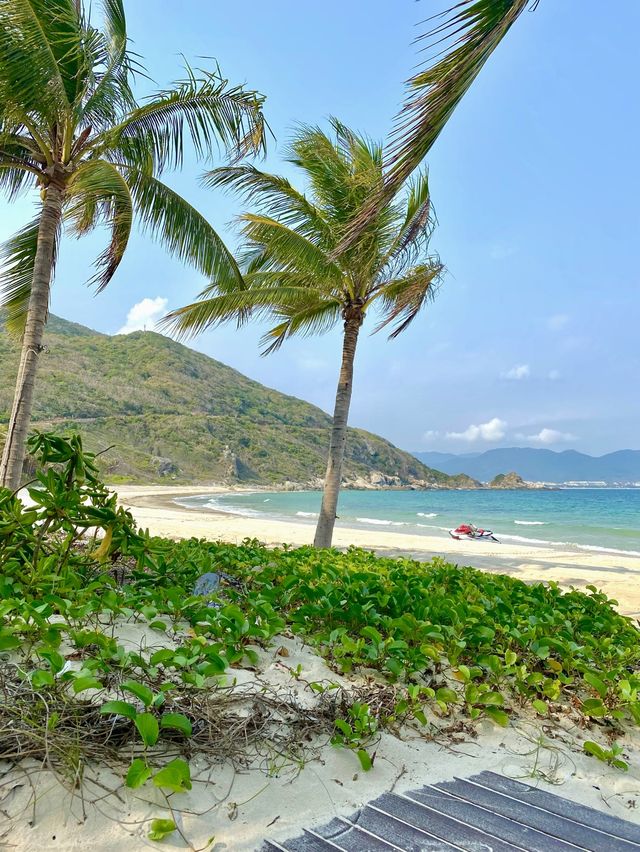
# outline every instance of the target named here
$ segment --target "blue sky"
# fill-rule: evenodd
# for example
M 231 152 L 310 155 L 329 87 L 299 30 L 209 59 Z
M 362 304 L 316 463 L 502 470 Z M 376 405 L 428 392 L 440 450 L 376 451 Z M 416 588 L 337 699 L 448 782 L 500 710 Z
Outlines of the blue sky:
M 599 0 L 542 0 L 536 12 L 524 14 L 463 101 L 428 158 L 431 186 L 439 224 L 432 243 L 449 270 L 438 299 L 399 341 L 364 335 L 358 352 L 351 421 L 406 448 L 466 452 L 510 444 L 575 449 L 598 454 L 625 447 L 638 448 L 640 347 L 638 343 L 639 301 L 640 172 L 638 142 L 640 130 L 636 38 L 640 25 L 639 0 L 618 0 L 610 7 Z M 279 152 L 295 122 L 322 123 L 331 113 L 355 128 L 380 139 L 388 133 L 403 92 L 402 84 L 419 58 L 412 41 L 420 20 L 446 7 L 446 0 L 326 0 L 322 3 L 291 2 L 227 4 L 196 0 L 178 5 L 152 0 L 128 0 L 129 36 L 160 88 L 180 75 L 181 54 L 204 66 L 214 56 L 227 78 L 266 93 L 266 115 L 275 134 L 265 166 L 295 176 L 279 162 Z M 196 273 L 171 260 L 159 246 L 137 235 L 117 276 L 104 293 L 95 298 L 83 285 L 102 240 L 96 237 L 64 244 L 52 300 L 53 312 L 111 334 L 126 326 L 129 310 L 147 298 L 132 325 L 152 321 L 154 307 L 174 308 L 192 300 L 204 283 Z M 257 345 L 262 329 L 254 326 L 239 332 L 229 327 L 203 334 L 191 345 L 268 385 L 331 409 L 340 353 L 339 334 L 288 343 L 279 353 L 261 359 Z M 232 218 L 243 209 L 233 198 L 198 187 L 199 165 L 192 160 L 169 180 L 233 242 Z M 0 207 L 0 236 L 5 236 L 31 213 L 28 201 Z

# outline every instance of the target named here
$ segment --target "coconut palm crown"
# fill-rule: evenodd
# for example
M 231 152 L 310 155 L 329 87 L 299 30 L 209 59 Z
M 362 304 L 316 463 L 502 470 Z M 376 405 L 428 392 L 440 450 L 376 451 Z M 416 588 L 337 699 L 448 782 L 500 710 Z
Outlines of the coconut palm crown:
M 382 148 L 333 119 L 331 136 L 316 127 L 301 127 L 290 144 L 287 159 L 301 170 L 308 185 L 308 193 L 299 192 L 286 178 L 266 173 L 246 164 L 212 170 L 205 179 L 211 187 L 232 187 L 257 209 L 241 216 L 243 244 L 241 257 L 244 285 L 231 291 L 215 282 L 202 292 L 198 301 L 168 315 L 167 324 L 179 332 L 192 334 L 231 318 L 243 323 L 254 316 L 276 321 L 263 339 L 265 353 L 274 351 L 290 336 L 321 334 L 343 323 L 343 349 L 321 513 L 315 539 L 316 546 L 327 547 L 331 544 L 341 478 L 355 354 L 360 329 L 367 313 L 376 310 L 378 320 L 374 330 L 388 329 L 390 339 L 404 331 L 435 293 L 442 274 L 442 264 L 427 251 L 433 223 L 427 174 L 422 174 L 379 209 L 345 252 L 336 250 L 372 195 L 379 191 L 383 181 Z
M 3 246 L 0 261 L 0 302 L 9 330 L 22 335 L 23 347 L 14 401 L 0 472 L 0 482 L 15 488 L 19 480 L 31 410 L 36 369 L 47 316 L 50 284 L 62 228 L 77 237 L 102 224 L 109 231 L 108 245 L 98 258 L 92 282 L 99 292 L 108 284 L 122 260 L 135 218 L 172 253 L 224 286 L 241 278 L 236 263 L 210 225 L 194 208 L 158 178 L 165 170 L 181 167 L 185 144 L 190 143 L 198 157 L 207 158 L 221 146 L 238 156 L 263 148 L 265 136 L 261 95 L 228 84 L 219 72 L 192 71 L 188 66 L 183 80 L 137 104 L 132 88 L 134 73 L 141 70 L 129 49 L 122 0 L 101 0 L 101 28 L 92 25 L 88 5 L 78 0 L 0 0 L 0 189 L 11 199 L 34 188 L 40 191 L 35 217 Z

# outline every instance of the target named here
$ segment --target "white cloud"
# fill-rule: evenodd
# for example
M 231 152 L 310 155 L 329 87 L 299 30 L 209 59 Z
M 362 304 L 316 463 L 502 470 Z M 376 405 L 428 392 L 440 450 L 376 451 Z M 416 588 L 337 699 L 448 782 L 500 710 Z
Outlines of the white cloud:
M 559 331 L 566 327 L 570 320 L 570 318 L 567 314 L 563 314 L 559 313 L 551 316 L 547 319 L 547 326 L 550 330 L 555 331 Z
M 549 371 L 548 375 L 548 379 L 552 381 L 556 381 L 560 379 L 561 375 L 560 371 L 556 369 L 553 369 Z
M 521 380 L 528 377 L 530 374 L 530 368 L 528 364 L 523 364 L 521 365 L 517 365 L 502 374 L 503 378 L 511 380 Z
M 545 444 L 545 445 L 563 442 L 568 442 L 577 440 L 576 436 L 570 433 L 566 433 L 556 430 L 548 428 L 543 428 L 535 435 L 526 436 L 526 440 L 536 443 Z
M 429 430 L 425 432 L 424 431 L 423 438 L 425 441 L 429 441 L 439 437 L 440 434 L 438 430 Z
M 128 313 L 125 325 L 120 328 L 117 334 L 128 334 L 135 331 L 154 327 L 165 311 L 168 303 L 168 299 L 163 297 L 150 298 L 146 297 L 139 302 L 132 306 Z
M 485 423 L 477 425 L 472 424 L 464 432 L 447 432 L 446 437 L 452 440 L 462 440 L 470 442 L 474 442 L 479 440 L 490 441 L 498 441 L 504 438 L 507 423 L 499 418 L 496 417 Z

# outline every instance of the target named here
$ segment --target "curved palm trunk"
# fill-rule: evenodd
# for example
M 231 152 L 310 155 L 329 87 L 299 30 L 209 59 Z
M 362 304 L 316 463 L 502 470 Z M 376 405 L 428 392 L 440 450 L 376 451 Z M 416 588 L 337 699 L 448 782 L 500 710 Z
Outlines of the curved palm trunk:
M 327 548 L 331 546 L 341 481 L 349 411 L 352 392 L 353 368 L 358 336 L 363 316 L 359 313 L 345 319 L 342 360 L 334 411 L 328 460 L 325 478 L 322 503 L 313 545 L 318 548 Z
M 36 374 L 48 312 L 50 284 L 54 262 L 56 234 L 61 221 L 63 190 L 59 185 L 51 183 L 47 189 L 39 225 L 37 248 L 34 265 L 33 280 L 25 329 L 23 337 L 21 357 L 6 441 L 0 466 L 0 484 L 13 490 L 17 489 L 20 483 L 27 436 L 30 423 Z

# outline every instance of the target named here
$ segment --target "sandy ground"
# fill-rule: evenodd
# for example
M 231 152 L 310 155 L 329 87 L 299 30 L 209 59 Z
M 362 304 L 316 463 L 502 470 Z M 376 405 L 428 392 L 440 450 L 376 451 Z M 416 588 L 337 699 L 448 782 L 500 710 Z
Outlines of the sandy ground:
M 444 537 L 358 529 L 336 526 L 333 543 L 338 547 L 361 546 L 386 556 L 406 556 L 425 561 L 437 554 L 457 563 L 515 576 L 525 581 L 556 581 L 566 588 L 583 588 L 591 583 L 619 602 L 621 613 L 640 618 L 640 558 L 616 554 L 596 553 L 550 547 L 484 542 L 457 541 Z M 229 493 L 224 487 L 118 486 L 120 502 L 131 510 L 139 524 L 156 534 L 174 537 L 202 537 L 239 543 L 246 537 L 256 538 L 268 544 L 310 544 L 315 530 L 312 523 L 263 519 L 198 509 L 187 509 L 176 504 L 174 498 L 187 495 Z
M 438 733 L 437 728 L 404 728 L 399 737 L 385 732 L 377 743 L 374 768 L 365 774 L 352 753 L 323 742 L 309 744 L 309 760 L 291 764 L 275 754 L 248 767 L 235 767 L 228 762 L 208 766 L 200 754 L 191 759 L 192 791 L 167 797 L 149 783 L 137 790 L 124 789 L 120 772 L 103 765 L 86 767 L 81 789 L 70 778 L 63 786 L 45 766 L 24 761 L 17 769 L 0 762 L 0 849 L 71 852 L 132 852 L 155 848 L 242 852 L 259 849 L 264 838 L 281 841 L 298 835 L 303 827 L 322 826 L 338 815 L 349 816 L 369 801 L 390 790 L 401 792 L 457 777 L 467 777 L 489 769 L 640 824 L 640 733 L 628 731 L 618 737 L 630 769 L 625 773 L 605 765 L 581 751 L 585 738 L 606 742 L 598 725 L 583 730 L 574 711 L 542 720 L 516 708 L 508 729 L 499 728 L 488 721 L 475 724 L 475 736 Z M 408 554 L 425 560 L 437 553 L 464 564 L 510 573 L 525 579 L 556 580 L 567 586 L 593 583 L 619 598 L 624 612 L 639 612 L 640 590 L 633 587 L 640 574 L 638 560 L 603 555 L 570 553 L 503 544 L 476 549 L 473 544 L 426 537 L 340 528 L 336 534 L 336 545 L 359 544 L 385 554 Z M 139 523 L 156 533 L 178 537 L 195 536 L 236 541 L 253 535 L 268 543 L 310 543 L 313 525 L 253 519 L 214 512 L 182 509 L 172 502 L 180 494 L 204 493 L 207 489 L 120 487 L 121 503 L 130 507 Z M 318 698 L 308 682 L 337 682 L 345 686 L 358 680 L 337 676 L 311 648 L 289 635 L 275 638 L 269 650 L 260 652 L 258 670 L 230 669 L 222 685 L 233 683 L 256 691 L 281 689 L 310 711 Z M 127 621 L 110 629 L 125 648 L 144 651 L 179 644 L 181 638 L 149 629 L 145 624 Z M 173 816 L 180 830 L 156 845 L 147 838 L 151 820 Z M 440 728 L 447 720 L 432 720 Z
M 596 725 L 590 732 L 581 729 L 572 716 L 547 718 L 544 724 L 528 716 L 515 717 L 505 730 L 487 721 L 475 724 L 475 737 L 438 733 L 435 728 L 403 728 L 399 737 L 385 732 L 370 750 L 376 752 L 373 770 L 364 773 L 353 753 L 324 742 L 309 744 L 308 759 L 297 764 L 283 761 L 280 754 L 264 757 L 251 767 L 234 768 L 229 762 L 208 765 L 197 754 L 190 762 L 193 790 L 167 797 L 149 783 L 135 791 L 122 787 L 122 777 L 105 766 L 86 766 L 81 791 L 69 780 L 62 786 L 44 766 L 29 762 L 1 774 L 0 795 L 0 849 L 40 852 L 137 852 L 144 849 L 193 850 L 212 852 L 247 852 L 260 849 L 264 838 L 280 841 L 297 836 L 302 829 L 324 825 L 337 815 L 348 816 L 386 791 L 404 792 L 456 777 L 466 778 L 488 769 L 640 824 L 640 737 L 635 733 L 619 737 L 630 766 L 626 774 L 609 767 L 582 752 L 583 739 L 604 741 Z M 321 658 L 296 638 L 277 636 L 269 651 L 261 652 L 258 670 L 230 669 L 227 677 L 245 687 L 281 689 L 311 710 L 317 697 L 304 682 L 351 682 L 328 669 Z M 115 627 L 120 645 L 148 650 L 168 645 L 167 638 L 130 621 Z M 146 838 L 152 819 L 173 817 L 180 829 L 157 845 Z M 289 654 L 283 659 L 280 652 L 283 645 Z M 436 720 L 438 727 L 447 725 L 447 720 Z

